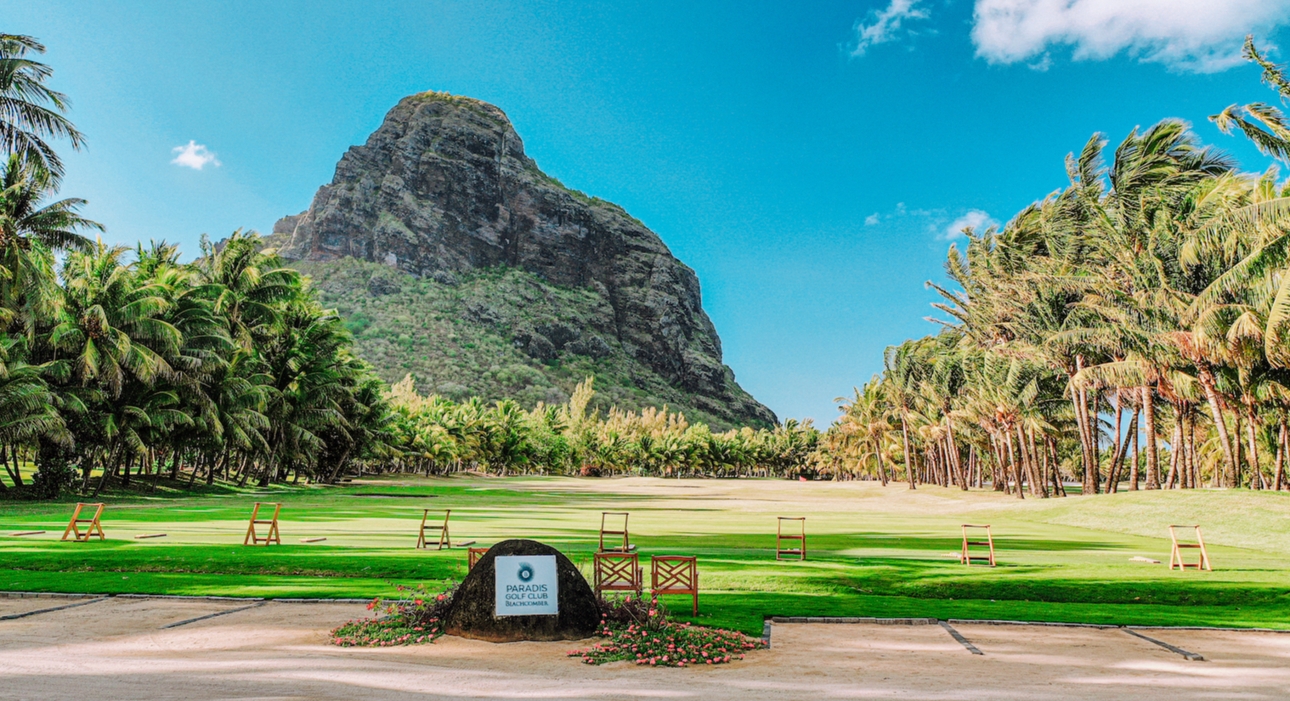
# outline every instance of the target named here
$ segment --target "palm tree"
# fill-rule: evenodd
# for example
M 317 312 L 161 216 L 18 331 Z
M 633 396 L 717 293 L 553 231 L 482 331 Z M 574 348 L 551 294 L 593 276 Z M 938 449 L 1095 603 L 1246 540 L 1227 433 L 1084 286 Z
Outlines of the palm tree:
M 77 231 L 86 229 L 103 230 L 102 225 L 84 218 L 77 212 L 86 202 L 74 197 L 46 203 L 56 186 L 48 173 L 13 153 L 0 166 L 0 311 L 6 324 L 12 322 L 15 314 L 23 314 L 29 327 L 38 318 L 52 313 L 48 303 L 54 295 L 50 290 L 54 283 L 52 251 L 87 251 L 92 244 Z
M 84 144 L 84 137 L 63 114 L 69 106 L 66 96 L 44 85 L 53 72 L 50 67 L 31 58 L 31 54 L 43 54 L 46 48 L 31 36 L 0 34 L 0 149 L 49 174 L 55 182 L 63 176 L 63 164 L 45 138 L 67 138 L 77 150 Z
M 70 363 L 70 373 L 83 386 L 94 384 L 103 388 L 109 400 L 119 397 L 128 381 L 137 381 L 147 386 L 173 372 L 169 360 L 177 356 L 183 340 L 183 332 L 161 317 L 173 307 L 172 290 L 160 281 L 140 281 L 122 259 L 130 250 L 120 246 L 107 246 L 100 241 L 91 252 L 70 254 L 63 268 L 64 283 L 61 308 L 57 320 L 48 337 L 48 342 L 58 355 Z

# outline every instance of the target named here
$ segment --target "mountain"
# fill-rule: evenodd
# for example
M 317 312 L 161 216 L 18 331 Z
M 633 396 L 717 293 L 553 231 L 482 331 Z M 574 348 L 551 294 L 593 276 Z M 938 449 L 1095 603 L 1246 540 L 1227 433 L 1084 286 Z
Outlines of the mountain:
M 721 341 L 702 307 L 698 276 L 673 256 L 660 237 L 618 206 L 568 188 L 537 168 L 505 114 L 497 107 L 475 99 L 433 92 L 409 96 L 398 103 L 364 145 L 350 148 L 339 162 L 332 182 L 320 188 L 307 212 L 278 221 L 273 238 L 282 242 L 280 253 L 312 278 L 323 299 L 351 317 L 359 350 L 388 381 L 413 371 L 422 390 L 460 396 L 515 397 L 526 403 L 561 400 L 585 374 L 595 374 L 602 399 L 628 409 L 663 404 L 719 427 L 774 424 L 775 415 L 740 388 L 722 358 Z

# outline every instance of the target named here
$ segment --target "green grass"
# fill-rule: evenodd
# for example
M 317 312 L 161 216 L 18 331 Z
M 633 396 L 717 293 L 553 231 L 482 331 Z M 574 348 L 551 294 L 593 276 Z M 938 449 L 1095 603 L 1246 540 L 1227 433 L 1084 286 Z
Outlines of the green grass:
M 1002 495 L 924 487 L 915 492 L 865 483 L 804 483 L 783 481 L 460 477 L 449 479 L 370 480 L 341 487 L 280 487 L 257 491 L 215 487 L 196 497 L 167 492 L 111 498 L 104 520 L 108 542 L 58 542 L 71 510 L 69 503 L 0 502 L 0 590 L 298 597 L 366 597 L 394 595 L 393 583 L 440 586 L 465 576 L 465 550 L 418 551 L 413 548 L 422 508 L 453 509 L 453 539 L 491 544 L 510 537 L 532 537 L 561 549 L 588 572 L 602 510 L 630 510 L 633 539 L 642 554 L 694 554 L 700 557 L 702 623 L 757 633 L 766 615 L 955 617 L 1150 625 L 1194 625 L 1290 628 L 1290 495 L 1242 491 L 1142 492 L 1084 498 L 1020 501 Z M 1202 523 L 1216 572 L 1183 572 L 1129 561 L 1135 555 L 1167 560 L 1169 523 Z M 992 523 L 1000 567 L 963 567 L 950 556 L 959 549 L 959 523 Z M 253 548 L 241 545 L 252 501 L 282 501 L 283 546 Z M 777 563 L 773 553 L 776 515 L 807 515 L 809 560 Z M 167 538 L 135 541 L 134 534 L 166 532 Z M 44 529 L 42 536 L 10 537 L 9 532 Z M 324 543 L 300 544 L 305 537 L 327 537 Z M 689 608 L 678 598 L 674 610 Z

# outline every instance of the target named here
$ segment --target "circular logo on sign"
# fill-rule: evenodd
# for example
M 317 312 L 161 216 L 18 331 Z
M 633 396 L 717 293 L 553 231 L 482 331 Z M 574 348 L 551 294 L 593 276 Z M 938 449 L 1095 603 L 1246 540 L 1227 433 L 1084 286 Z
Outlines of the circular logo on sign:
M 520 567 L 517 575 L 520 580 L 524 582 L 528 582 L 534 577 L 534 570 L 529 564 L 523 563 Z

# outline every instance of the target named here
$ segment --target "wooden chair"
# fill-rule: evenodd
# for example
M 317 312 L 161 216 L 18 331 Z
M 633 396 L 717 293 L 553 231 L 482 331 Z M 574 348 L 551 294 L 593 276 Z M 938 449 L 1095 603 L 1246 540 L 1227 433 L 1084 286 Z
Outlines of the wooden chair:
M 258 545 L 281 544 L 278 522 L 279 515 L 281 508 L 281 503 L 266 503 L 256 502 L 250 520 L 248 530 L 244 539 L 244 545 Z M 274 509 L 272 517 L 268 519 L 259 519 L 259 512 L 262 505 L 272 505 Z M 256 531 L 256 525 L 268 525 L 268 533 L 262 537 Z
M 1169 566 L 1170 570 L 1177 569 L 1184 570 L 1190 567 L 1200 570 L 1213 571 L 1209 560 L 1199 525 L 1191 526 L 1184 526 L 1170 525 L 1169 528 L 1172 544 Z M 1194 528 L 1196 543 L 1179 543 L 1175 528 Z M 1193 564 L 1184 562 L 1182 549 L 1199 549 L 1199 561 Z
M 430 547 L 431 541 L 426 535 L 427 530 L 432 533 L 439 530 L 439 540 L 434 550 L 453 549 L 453 538 L 448 535 L 448 520 L 453 514 L 453 509 L 444 509 L 444 526 L 436 523 L 430 523 L 430 509 L 426 509 L 421 516 L 421 532 L 417 537 L 417 547 Z
M 995 553 L 990 525 L 980 525 L 962 524 L 962 547 L 959 559 L 961 563 L 970 566 L 973 560 L 987 562 L 990 567 L 996 566 Z M 985 540 L 972 540 L 971 537 L 981 537 L 978 535 L 970 537 L 969 529 L 979 532 L 984 529 Z M 974 547 L 988 547 L 988 555 L 982 554 L 973 555 L 970 549 Z
M 594 580 L 596 593 L 618 591 L 634 592 L 639 595 L 643 588 L 643 577 L 637 553 L 596 553 L 592 556 L 594 560 Z
M 776 546 L 777 554 L 777 560 L 782 560 L 786 557 L 806 560 L 806 548 L 805 517 L 778 517 Z M 799 533 L 785 533 L 783 529 L 786 522 L 799 522 L 800 528 Z M 785 547 L 783 541 L 797 541 L 796 547 L 791 546 Z
M 468 571 L 472 569 L 478 561 L 490 548 L 482 548 L 468 547 Z
M 600 528 L 599 547 L 599 552 L 613 552 L 626 553 L 634 550 L 635 546 L 631 545 L 629 540 L 628 525 L 629 512 L 602 512 L 602 523 Z M 622 520 L 621 530 L 612 530 L 606 520 L 611 517 L 616 519 L 621 516 Z M 621 536 L 621 546 L 612 542 L 617 540 L 616 536 Z M 611 536 L 611 545 L 606 546 L 606 536 Z
M 62 536 L 61 540 L 66 541 L 69 535 L 73 535 L 73 540 L 79 542 L 88 542 L 91 536 L 97 535 L 100 540 L 105 540 L 105 535 L 100 523 L 100 519 L 105 507 L 105 503 L 77 503 L 70 521 Z M 92 518 L 81 518 L 82 510 L 86 507 L 94 507 L 94 512 Z M 82 523 L 89 524 L 82 533 L 80 527 Z
M 697 556 L 652 556 L 651 561 L 652 568 L 651 587 L 652 596 L 669 595 L 689 595 L 693 597 L 692 616 L 698 616 L 699 586 L 697 568 Z

